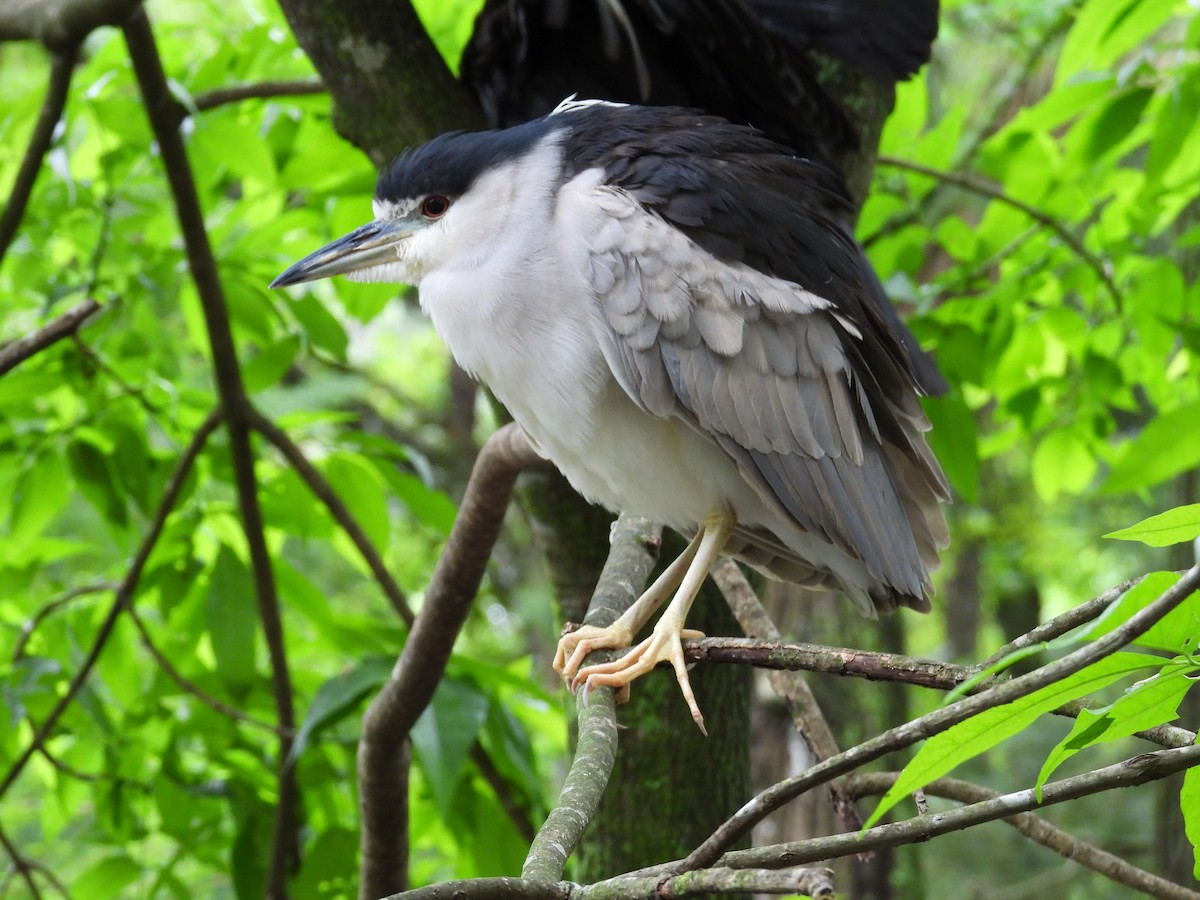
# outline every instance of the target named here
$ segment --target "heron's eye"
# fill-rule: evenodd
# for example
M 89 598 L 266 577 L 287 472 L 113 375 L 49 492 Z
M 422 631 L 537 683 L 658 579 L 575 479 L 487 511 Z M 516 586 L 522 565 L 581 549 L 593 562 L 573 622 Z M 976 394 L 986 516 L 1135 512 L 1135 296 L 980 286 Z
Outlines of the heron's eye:
M 430 219 L 437 219 L 444 215 L 450 207 L 450 201 L 447 197 L 440 195 L 430 195 L 425 197 L 421 204 L 421 211 L 423 216 Z

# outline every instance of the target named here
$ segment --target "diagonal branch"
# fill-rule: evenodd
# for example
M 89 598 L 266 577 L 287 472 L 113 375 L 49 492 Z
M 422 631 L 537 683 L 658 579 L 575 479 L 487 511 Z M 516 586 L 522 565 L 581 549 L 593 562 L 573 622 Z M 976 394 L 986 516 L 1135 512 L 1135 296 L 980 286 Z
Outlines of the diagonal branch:
M 150 555 L 183 488 L 186 479 L 208 439 L 220 423 L 220 411 L 214 411 L 202 424 L 181 456 L 169 480 L 152 522 L 126 574 L 115 591 L 113 604 L 101 623 L 91 648 L 67 688 L 36 732 L 30 744 L 11 765 L 0 783 L 0 798 L 4 795 L 13 784 L 33 754 L 41 748 L 64 712 L 73 701 L 87 680 L 111 634 L 121 612 L 128 607 Z
M 0 348 L 0 377 L 16 366 L 60 340 L 75 333 L 84 321 L 101 309 L 101 305 L 93 299 L 89 298 L 32 333 L 15 340 Z
M 1003 819 L 1031 840 L 1070 860 L 1093 869 L 1116 882 L 1152 896 L 1174 900 L 1200 900 L 1200 894 L 1153 874 L 1068 833 L 1030 812 L 1023 812 Z M 1001 797 L 1000 793 L 970 782 L 952 778 L 941 778 L 925 786 L 924 792 L 966 804 L 978 804 L 996 800 Z M 857 798 L 883 794 L 895 783 L 900 774 L 895 772 L 856 773 L 846 778 L 845 785 L 847 792 Z
M 378 897 L 403 889 L 407 874 L 407 784 L 410 730 L 431 700 L 484 575 L 490 552 L 499 534 L 518 473 L 541 460 L 517 425 L 509 424 L 492 435 L 479 453 L 449 538 L 426 591 L 425 602 L 414 623 L 392 676 L 364 713 L 358 757 L 362 841 L 361 848 L 360 897 Z
M 275 709 L 280 730 L 277 766 L 279 788 L 266 886 L 268 897 L 285 897 L 288 872 L 298 857 L 297 807 L 298 788 L 294 769 L 288 764 L 295 725 L 294 701 L 286 654 L 279 601 L 265 537 L 248 422 L 250 404 L 244 388 L 225 298 L 205 226 L 204 218 L 179 126 L 179 106 L 171 94 L 151 27 L 143 9 L 137 9 L 122 29 L 150 123 L 159 147 L 180 225 L 190 270 L 204 314 L 217 389 L 224 410 L 241 521 L 248 547 L 258 609 L 270 660 Z
M 1131 787 L 1162 779 L 1200 764 L 1200 745 L 1152 752 L 1130 758 L 1116 764 L 1044 785 L 1040 801 L 1035 790 L 1029 789 L 984 799 L 950 811 L 918 816 L 904 821 L 877 826 L 863 832 L 842 834 L 727 853 L 720 860 L 721 864 L 733 867 L 792 866 L 851 855 L 865 849 L 878 849 L 913 843 L 1032 810 L 1115 789 Z M 925 789 L 939 794 L 945 786 L 936 781 Z M 1176 896 L 1195 900 L 1196 894 L 1190 891 Z M 654 870 L 673 871 L 679 864 L 671 864 Z
M 838 755 L 840 749 L 832 730 L 816 698 L 804 677 L 798 670 L 768 672 L 768 679 L 775 692 L 785 700 L 797 730 L 808 745 L 816 762 Z M 713 569 L 713 578 L 725 597 L 739 625 L 748 638 L 756 638 L 762 641 L 778 642 L 781 635 L 737 563 L 727 558 Z M 853 804 L 835 782 L 829 786 L 830 800 L 837 818 L 848 832 L 862 828 L 862 822 Z M 685 655 L 692 648 L 685 645 Z
M 912 161 L 890 156 L 882 155 L 878 157 L 878 164 L 901 169 L 933 178 L 1009 206 L 1021 212 L 1039 224 L 1057 234 L 1097 275 L 1105 285 L 1118 311 L 1124 308 L 1123 296 L 1113 280 L 1109 264 L 1090 251 L 1067 225 L 1040 209 L 1014 197 L 974 176 L 963 173 L 935 169 Z
M 313 494 L 324 503 L 330 514 L 354 544 L 396 612 L 411 629 L 414 617 L 404 592 L 395 581 L 379 553 L 357 520 L 321 473 L 307 458 L 297 444 L 277 425 L 252 406 L 247 412 L 249 425 L 274 445 L 305 482 Z
M 617 727 L 613 689 L 599 688 L 591 692 L 581 691 L 576 698 L 579 733 L 575 755 L 557 802 L 533 842 L 522 869 L 523 878 L 546 884 L 556 883 L 562 878 L 567 859 L 574 850 L 597 809 L 615 763 L 617 744 Z M 588 615 L 589 623 L 604 627 L 617 619 L 622 611 L 636 600 L 657 559 L 661 530 L 645 519 L 622 515 L 614 526 L 611 550 L 596 587 Z
M 671 867 L 672 872 L 708 867 L 735 841 L 773 811 L 797 796 L 893 751 L 902 749 L 951 727 L 982 711 L 1009 703 L 1081 670 L 1144 634 L 1152 625 L 1185 600 L 1200 586 L 1200 565 L 1191 569 L 1174 585 L 1113 631 L 1047 665 L 891 729 L 801 773 L 776 784 L 761 792 L 721 826 L 682 863 Z
M 18 230 L 45 156 L 50 148 L 56 128 L 65 108 L 73 71 L 79 55 L 79 44 L 75 42 L 53 53 L 51 72 L 46 94 L 26 150 L 16 176 L 8 202 L 0 216 L 0 261 L 2 261 Z
M 325 84 L 318 78 L 281 81 L 268 81 L 244 84 L 215 89 L 195 96 L 192 101 L 196 111 L 207 111 L 225 105 L 251 99 L 268 99 L 281 96 L 308 96 L 326 93 Z

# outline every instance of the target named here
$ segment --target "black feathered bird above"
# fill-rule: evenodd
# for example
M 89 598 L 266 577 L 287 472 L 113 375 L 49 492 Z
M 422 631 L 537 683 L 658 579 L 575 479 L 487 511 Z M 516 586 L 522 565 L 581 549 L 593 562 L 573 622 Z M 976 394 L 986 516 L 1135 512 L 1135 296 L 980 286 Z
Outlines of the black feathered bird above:
M 586 626 L 562 638 L 554 664 L 572 684 L 624 686 L 662 661 L 671 663 L 696 722 L 703 722 L 691 691 L 680 642 L 688 609 L 715 559 L 724 552 L 778 577 L 816 588 L 840 588 L 867 614 L 900 606 L 929 610 L 930 575 L 948 538 L 940 506 L 948 487 L 923 435 L 928 425 L 917 398 L 937 373 L 889 306 L 862 251 L 841 223 L 849 202 L 830 171 L 740 125 L 685 109 L 567 101 L 548 116 L 493 133 L 445 135 L 400 156 L 379 178 L 373 221 L 294 264 L 273 282 L 279 287 L 334 275 L 415 284 L 425 311 L 461 366 L 491 387 L 533 441 L 582 495 L 611 509 L 644 515 L 693 537 L 686 550 L 616 623 L 605 630 Z M 580 667 L 591 649 L 628 647 L 643 624 L 673 595 L 650 637 L 613 663 Z
M 939 0 L 486 0 L 461 59 L 461 80 L 474 92 L 492 127 L 511 126 L 545 114 L 571 94 L 631 103 L 694 107 L 736 122 L 752 124 L 770 138 L 835 167 L 859 148 L 862 113 L 867 94 L 890 106 L 892 86 L 914 74 L 927 61 L 938 30 Z M 867 76 L 872 84 L 830 73 L 830 57 Z

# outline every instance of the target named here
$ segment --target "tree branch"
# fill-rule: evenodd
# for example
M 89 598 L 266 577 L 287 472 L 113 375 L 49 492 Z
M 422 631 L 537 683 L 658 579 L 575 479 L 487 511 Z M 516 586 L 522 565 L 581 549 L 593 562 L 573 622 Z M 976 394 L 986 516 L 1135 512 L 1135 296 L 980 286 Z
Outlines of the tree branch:
M 672 899 L 725 894 L 791 894 L 817 898 L 833 898 L 833 871 L 827 868 L 763 869 L 717 867 L 693 871 L 665 879 L 655 876 L 623 875 L 572 891 L 572 900 L 625 900 L 636 897 Z
M 1033 788 L 1001 795 L 949 811 L 918 816 L 904 821 L 877 826 L 860 833 L 849 833 L 726 853 L 720 860 L 721 864 L 733 867 L 792 866 L 851 855 L 865 849 L 877 849 L 918 842 L 987 822 L 1008 818 L 1035 808 L 1048 806 L 1115 789 L 1131 787 L 1158 780 L 1200 764 L 1200 746 L 1161 750 L 1136 756 L 1113 765 L 1044 785 L 1040 802 Z M 943 786 L 933 789 L 934 782 L 925 791 L 938 794 Z M 663 871 L 673 871 L 679 864 L 668 864 Z M 1180 896 L 1194 899 L 1196 894 L 1189 892 Z
M 325 85 L 319 78 L 290 80 L 268 81 L 238 85 L 216 89 L 197 95 L 193 98 L 193 106 L 198 112 L 208 111 L 221 106 L 251 99 L 268 99 L 281 96 L 306 96 L 326 93 Z
M 321 473 L 306 457 L 297 444 L 277 425 L 255 408 L 250 408 L 247 412 L 249 425 L 274 445 L 305 482 L 313 494 L 324 503 L 330 514 L 354 544 L 396 612 L 410 628 L 415 620 L 405 593 L 392 576 L 381 556 L 357 520 Z
M 141 0 L 9 0 L 0 5 L 0 41 L 33 40 L 52 48 L 62 48 L 80 44 L 91 32 L 105 25 L 119 26 L 139 4 Z
M 1173 586 L 1113 631 L 1047 665 L 891 729 L 801 773 L 762 791 L 722 825 L 681 864 L 672 868 L 672 873 L 711 866 L 724 849 L 773 811 L 800 794 L 895 750 L 902 749 L 951 727 L 982 711 L 1011 702 L 1078 671 L 1113 652 L 1143 634 L 1157 621 L 1185 600 L 1200 584 L 1200 565 L 1191 569 Z M 1164 753 L 1184 752 L 1173 750 Z
M 208 439 L 221 422 L 220 410 L 213 412 L 200 427 L 181 456 L 169 480 L 150 527 L 126 573 L 115 593 L 113 604 L 100 625 L 92 646 L 67 688 L 36 732 L 30 744 L 11 765 L 0 783 L 0 799 L 8 791 L 34 753 L 40 749 L 67 708 L 73 701 L 92 671 L 115 625 L 121 611 L 129 606 L 145 566 L 165 526 L 166 521 L 183 488 L 186 479 Z
M 1113 280 L 1109 264 L 1088 250 L 1081 240 L 1063 223 L 1047 213 L 969 174 L 934 169 L 915 162 L 881 154 L 877 159 L 878 164 L 901 169 L 936 179 L 1007 205 L 1021 212 L 1036 222 L 1057 234 L 1099 277 L 1110 294 L 1118 311 L 1124 308 L 1123 296 Z
M 279 726 L 259 719 L 229 705 L 208 693 L 182 675 L 159 649 L 154 642 L 136 608 L 131 605 L 128 611 L 142 640 L 143 645 L 158 665 L 178 687 L 215 711 L 227 717 L 279 735 L 281 731 Z
M 761 640 L 746 638 L 706 638 L 684 642 L 684 655 L 689 662 L 734 663 L 781 671 L 801 670 L 856 677 L 874 681 L 896 682 L 943 690 L 952 690 L 979 673 L 976 668 L 883 652 L 825 646 L 777 640 Z
M 774 671 L 767 674 L 773 688 L 786 702 L 798 732 L 808 745 L 816 762 L 838 755 L 840 747 L 816 698 L 803 675 L 796 671 Z M 746 637 L 773 642 L 780 641 L 780 634 L 752 587 L 736 563 L 726 557 L 715 567 L 712 574 Z M 846 831 L 858 831 L 863 825 L 857 810 L 838 784 L 832 782 L 829 787 L 830 800 L 835 814 Z M 685 654 L 691 649 L 685 644 Z
M 23 623 L 21 627 L 21 633 L 12 653 L 12 661 L 19 661 L 25 654 L 29 640 L 37 629 L 48 617 L 81 597 L 104 592 L 116 590 L 120 584 L 116 582 L 97 582 L 72 589 L 40 608 L 34 616 Z
M 8 202 L 0 216 L 0 261 L 2 261 L 19 227 L 45 156 L 50 148 L 57 125 L 63 114 L 75 65 L 79 54 L 79 43 L 74 42 L 53 53 L 49 84 L 35 125 L 12 187 Z
M 599 688 L 590 692 L 580 691 L 576 699 L 579 733 L 575 755 L 557 802 L 533 842 L 522 869 L 522 878 L 552 885 L 561 879 L 568 858 L 578 844 L 597 809 L 615 763 L 617 744 L 617 728 L 613 689 Z M 622 515 L 614 526 L 611 550 L 596 587 L 587 617 L 588 622 L 602 627 L 611 623 L 636 600 L 657 559 L 661 530 L 645 519 Z
M 1153 874 L 1068 833 L 1030 812 L 1024 812 L 1003 819 L 1031 840 L 1074 862 L 1089 867 L 1116 882 L 1152 896 L 1174 900 L 1200 900 L 1200 894 Z M 972 783 L 952 778 L 941 778 L 925 786 L 924 792 L 966 804 L 981 804 L 1001 798 L 1001 793 Z M 897 780 L 899 773 L 891 772 L 855 773 L 844 781 L 846 792 L 857 798 L 885 793 Z
M 279 789 L 265 893 L 272 898 L 285 896 L 287 876 L 299 853 L 296 814 L 298 791 L 294 769 L 289 763 L 295 715 L 278 597 L 265 538 L 248 423 L 249 401 L 243 384 L 225 298 L 179 126 L 179 104 L 172 98 L 151 27 L 143 9 L 139 9 L 124 26 L 124 34 L 148 117 L 159 147 L 180 225 L 189 266 L 206 323 L 215 379 L 225 416 L 241 521 L 248 547 L 258 610 L 270 661 L 275 708 L 280 729 L 277 766 Z
M 85 320 L 101 309 L 101 305 L 93 299 L 89 298 L 32 333 L 17 339 L 0 348 L 0 377 L 16 366 L 62 339 L 74 333 Z M 0 258 L 3 254 L 2 236 L 0 236 Z
M 402 889 L 406 880 L 407 840 L 407 764 L 409 731 L 431 700 L 483 576 L 490 553 L 501 527 L 518 473 L 541 461 L 518 426 L 510 423 L 491 436 L 479 454 L 449 538 L 426 591 L 424 605 L 417 616 L 392 676 L 365 712 L 358 755 L 362 841 L 360 896 L 374 898 Z
M 979 670 L 987 670 L 1013 653 L 1053 640 L 1096 618 L 1127 591 L 1143 580 L 1144 575 L 1128 580 L 1109 589 L 1091 599 L 1019 636 L 1003 646 L 977 666 Z

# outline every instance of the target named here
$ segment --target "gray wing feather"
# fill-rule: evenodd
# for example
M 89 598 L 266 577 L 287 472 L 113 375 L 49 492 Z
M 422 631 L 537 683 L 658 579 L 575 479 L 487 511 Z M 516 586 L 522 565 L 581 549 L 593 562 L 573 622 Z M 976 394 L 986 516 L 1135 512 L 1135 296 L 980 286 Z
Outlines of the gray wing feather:
M 885 608 L 897 602 L 924 608 L 929 585 L 927 572 L 945 541 L 945 526 L 937 503 L 947 492 L 941 473 L 920 432 L 928 428 L 909 380 L 886 391 L 880 384 L 905 372 L 866 373 L 855 342 L 864 340 L 845 319 L 821 300 L 786 282 L 719 261 L 695 247 L 681 249 L 673 244 L 687 239 L 653 215 L 641 211 L 610 220 L 590 246 L 594 289 L 599 311 L 599 336 L 608 365 L 626 393 L 652 415 L 679 417 L 726 451 L 758 494 L 800 529 L 820 536 L 864 564 L 887 589 L 875 602 Z M 738 536 L 762 547 L 762 536 L 743 529 Z M 609 226 L 617 220 L 624 226 L 617 235 Z

